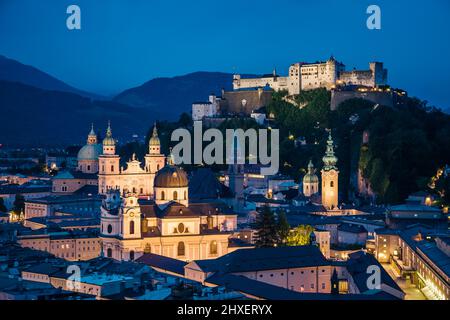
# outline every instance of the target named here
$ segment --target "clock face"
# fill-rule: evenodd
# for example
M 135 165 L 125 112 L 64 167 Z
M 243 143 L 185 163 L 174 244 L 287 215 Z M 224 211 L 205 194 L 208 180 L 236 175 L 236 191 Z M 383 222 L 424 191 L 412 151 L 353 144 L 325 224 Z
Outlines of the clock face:
M 134 213 L 132 210 L 130 213 L 129 211 L 129 216 L 132 217 L 134 217 Z

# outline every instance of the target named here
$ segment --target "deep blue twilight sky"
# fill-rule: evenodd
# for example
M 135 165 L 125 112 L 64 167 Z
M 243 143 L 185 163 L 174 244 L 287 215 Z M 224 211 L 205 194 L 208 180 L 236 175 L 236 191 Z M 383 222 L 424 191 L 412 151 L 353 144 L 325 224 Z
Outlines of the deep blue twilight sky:
M 366 69 L 370 60 L 383 60 L 389 71 L 389 81 L 392 86 L 405 88 L 410 93 L 444 108 L 450 107 L 450 0 L 411 1 L 399 0 L 314 0 L 177 0 L 0 0 L 0 54 L 37 67 L 78 88 L 104 94 L 113 94 L 158 76 L 173 76 L 201 70 L 248 73 L 269 73 L 275 66 L 280 74 L 285 74 L 289 65 L 294 62 L 324 60 L 332 54 L 350 69 L 354 67 Z M 69 4 L 79 4 L 82 15 L 82 31 L 70 31 L 65 27 L 66 9 Z M 366 27 L 366 7 L 371 4 L 378 4 L 382 11 L 382 30 L 369 31 Z

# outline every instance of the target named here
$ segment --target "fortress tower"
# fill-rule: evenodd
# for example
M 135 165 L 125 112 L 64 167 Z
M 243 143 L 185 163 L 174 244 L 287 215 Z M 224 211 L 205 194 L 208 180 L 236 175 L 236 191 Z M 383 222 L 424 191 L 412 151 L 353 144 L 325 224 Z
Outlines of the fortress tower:
M 338 204 L 338 180 L 339 172 L 336 164 L 338 160 L 334 153 L 333 141 L 332 139 L 331 132 L 330 130 L 327 143 L 325 155 L 322 159 L 324 163 L 324 166 L 321 172 L 322 180 L 322 204 L 325 208 L 329 210 L 337 208 Z

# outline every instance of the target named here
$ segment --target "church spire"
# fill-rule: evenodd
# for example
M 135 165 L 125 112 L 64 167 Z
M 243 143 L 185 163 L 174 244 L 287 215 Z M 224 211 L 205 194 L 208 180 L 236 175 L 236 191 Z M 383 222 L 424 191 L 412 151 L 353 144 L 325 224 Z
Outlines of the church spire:
M 158 134 L 156 122 L 155 123 L 153 128 L 153 132 L 151 137 L 149 140 L 149 147 L 148 145 L 149 150 L 149 154 L 156 155 L 160 154 L 160 140 L 158 136 Z
M 169 155 L 167 158 L 167 164 L 170 166 L 174 166 L 175 164 L 174 156 L 172 150 L 172 148 L 170 148 Z
M 311 159 L 310 160 L 308 164 L 308 173 L 310 174 L 314 174 L 314 166 Z
M 108 121 L 108 126 L 106 131 L 106 135 L 104 139 L 103 140 L 103 145 L 106 146 L 114 146 L 115 144 L 115 142 L 112 136 L 111 123 L 112 122 Z
M 94 126 L 92 122 L 91 127 L 91 129 L 88 135 L 87 142 L 89 144 L 97 144 L 97 136 L 94 130 Z
M 156 121 L 155 121 L 153 129 L 153 132 L 152 137 L 157 138 L 158 136 L 157 128 L 156 123 Z
M 324 163 L 324 170 L 327 171 L 334 169 L 336 170 L 337 169 L 336 164 L 338 160 L 334 153 L 334 148 L 333 144 L 334 144 L 331 133 L 331 130 L 329 130 L 329 134 L 327 142 L 326 150 L 325 155 L 322 159 Z

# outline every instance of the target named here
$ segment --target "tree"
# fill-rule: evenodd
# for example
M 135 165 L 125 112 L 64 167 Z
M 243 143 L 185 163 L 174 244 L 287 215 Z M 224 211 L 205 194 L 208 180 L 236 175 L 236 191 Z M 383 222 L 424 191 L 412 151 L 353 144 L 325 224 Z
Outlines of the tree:
M 278 240 L 278 244 L 282 245 L 285 244 L 285 243 L 290 231 L 290 226 L 287 220 L 286 214 L 285 214 L 284 210 L 283 210 L 278 213 L 277 226 Z
M 13 205 L 13 211 L 17 214 L 19 214 L 24 211 L 25 207 L 25 199 L 23 195 L 21 194 L 16 194 L 15 199 Z
M 255 225 L 256 233 L 256 247 L 274 247 L 278 242 L 278 236 L 275 215 L 267 205 L 263 210 L 257 217 Z
M 179 125 L 183 127 L 187 127 L 192 125 L 192 119 L 190 115 L 185 112 L 183 112 L 180 116 L 178 122 Z
M 6 206 L 4 204 L 4 199 L 0 197 L 0 212 L 6 212 L 7 210 Z
M 314 230 L 313 226 L 307 225 L 299 225 L 299 226 L 295 228 L 291 231 L 287 237 L 286 241 L 286 245 L 291 246 L 298 246 L 309 245 L 310 243 L 310 238 L 311 234 Z

